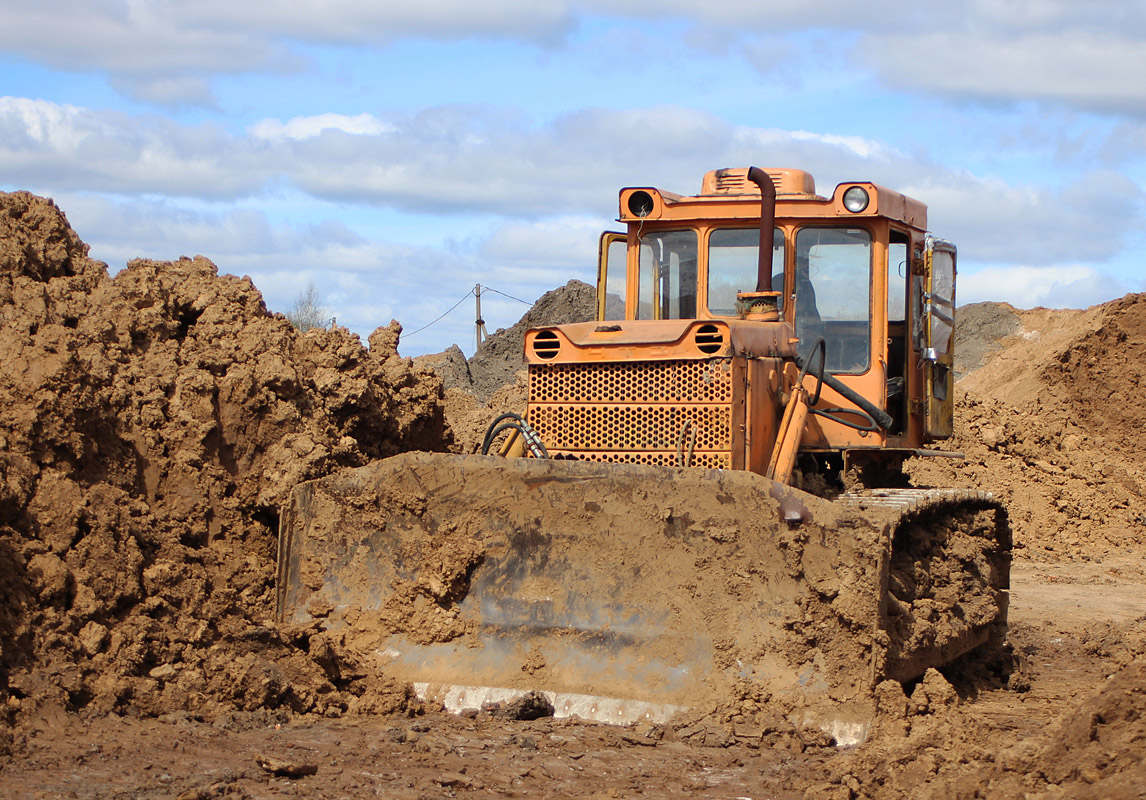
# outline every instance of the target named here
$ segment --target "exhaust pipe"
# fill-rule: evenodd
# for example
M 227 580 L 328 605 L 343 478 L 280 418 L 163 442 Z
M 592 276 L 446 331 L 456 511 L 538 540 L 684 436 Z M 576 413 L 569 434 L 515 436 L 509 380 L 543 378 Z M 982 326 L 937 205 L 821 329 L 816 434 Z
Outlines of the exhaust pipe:
M 761 210 L 758 271 L 755 292 L 774 292 L 772 284 L 772 248 L 775 217 L 776 190 L 773 181 L 764 170 L 754 166 L 749 168 L 746 178 L 759 186 L 761 193 Z

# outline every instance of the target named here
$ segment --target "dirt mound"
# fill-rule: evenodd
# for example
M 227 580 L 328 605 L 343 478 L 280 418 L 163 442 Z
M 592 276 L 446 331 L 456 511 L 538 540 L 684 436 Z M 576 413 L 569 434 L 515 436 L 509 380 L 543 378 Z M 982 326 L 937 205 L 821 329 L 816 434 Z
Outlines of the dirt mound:
M 571 280 L 563 287 L 551 291 L 542 296 L 521 319 L 510 328 L 499 330 L 481 345 L 469 363 L 474 393 L 480 402 L 485 403 L 500 387 L 513 383 L 515 374 L 523 368 L 524 336 L 526 331 L 531 328 L 587 321 L 593 319 L 596 313 L 596 289 L 580 281 Z
M 969 350 L 989 353 L 980 367 L 974 370 L 969 363 L 959 383 L 968 391 L 1019 405 L 1024 404 L 1047 392 L 1047 381 L 1043 373 L 1059 354 L 1070 349 L 1080 337 L 1101 327 L 1109 309 L 1108 305 L 1096 306 L 1082 311 L 1045 309 L 1017 310 L 998 304 L 997 313 L 1008 311 L 1018 318 L 1020 328 L 996 338 L 1011 326 L 994 323 L 975 328 L 975 316 L 996 317 L 986 309 L 958 326 L 956 344 L 958 359 L 966 344 Z M 982 304 L 986 307 L 997 304 Z
M 307 652 L 308 633 L 271 627 L 278 506 L 294 483 L 409 449 L 443 449 L 448 442 L 438 378 L 397 356 L 398 324 L 376 330 L 367 347 L 344 328 L 298 333 L 283 316 L 270 314 L 250 280 L 218 275 L 215 265 L 201 257 L 173 262 L 133 261 L 112 280 L 50 201 L 18 192 L 0 196 L 0 438 L 0 700 L 8 715 L 56 706 L 70 711 L 159 713 L 179 708 L 208 716 L 232 708 L 278 707 L 337 714 L 354 703 L 368 679 L 330 653 Z
M 407 691 L 328 630 L 272 624 L 277 509 L 294 483 L 409 449 L 473 451 L 494 412 L 523 406 L 520 337 L 526 327 L 591 318 L 592 288 L 575 283 L 545 297 L 516 327 L 500 332 L 468 363 L 459 351 L 444 353 L 435 369 L 452 388 L 442 394 L 440 378 L 396 355 L 400 325 L 378 329 L 365 347 L 342 328 L 298 334 L 281 316 L 269 314 L 251 281 L 220 275 L 206 258 L 133 262 L 112 280 L 51 202 L 18 192 L 0 196 L 0 591 L 0 752 L 13 722 L 39 724 L 38 762 L 46 773 L 76 780 L 95 747 L 61 763 L 58 748 L 77 713 L 95 719 L 109 712 L 164 716 L 171 727 L 246 713 L 260 731 L 301 711 L 327 715 L 403 708 Z M 1085 311 L 1020 310 L 992 303 L 960 309 L 956 432 L 946 447 L 967 453 L 965 462 L 917 459 L 908 468 L 917 485 L 988 488 L 1011 509 L 1018 575 L 1028 583 L 1011 597 L 1014 612 L 1038 589 L 1058 603 L 1040 606 L 1011 629 L 1025 693 L 963 685 L 955 673 L 878 686 L 879 726 L 864 746 L 837 753 L 750 695 L 717 697 L 683 728 L 619 733 L 597 748 L 626 765 L 621 789 L 651 785 L 644 753 L 671 748 L 674 764 L 694 763 L 696 786 L 724 796 L 754 793 L 763 779 L 776 796 L 837 797 L 1141 797 L 1146 637 L 1138 588 L 1146 579 L 1146 470 L 1141 463 L 1146 415 L 1140 397 L 1146 336 L 1146 295 L 1135 295 Z M 437 770 L 445 755 L 477 775 L 489 763 L 463 760 L 463 737 L 447 727 L 470 722 L 441 722 L 440 750 L 422 752 L 424 770 Z M 558 727 L 543 770 L 511 772 L 551 788 L 555 754 L 601 736 Z M 157 743 L 174 753 L 179 735 L 158 733 L 114 757 L 116 772 Z M 714 786 L 701 743 L 730 754 L 721 767 L 745 788 Z M 138 784 L 159 795 L 161 774 L 137 759 Z M 386 765 L 388 783 L 411 763 L 405 750 Z M 791 753 L 760 764 L 738 762 L 768 751 Z M 1115 600 L 1123 619 L 1094 621 Z M 393 746 L 425 746 L 404 731 Z M 361 775 L 382 775 L 372 754 Z
M 1143 744 L 1146 740 L 1146 660 L 1140 659 L 1113 676 L 1095 695 L 1085 702 L 1068 718 L 1036 757 L 1012 770 L 1022 775 L 1015 793 L 1017 797 L 1040 783 L 1056 787 L 1066 795 L 1081 800 L 1085 798 L 1140 798 L 1146 785 L 1146 761 L 1142 757 Z
M 1146 447 L 1146 412 L 1134 392 L 1143 375 L 1146 344 L 1146 295 L 1130 295 L 1120 300 L 1080 312 L 1020 311 L 1022 329 L 1000 341 L 998 353 L 983 367 L 968 374 L 957 383 L 955 436 L 943 446 L 966 453 L 966 461 L 917 460 L 909 469 L 917 483 L 940 486 L 973 486 L 1001 495 L 1009 509 L 1020 554 L 1036 560 L 1067 558 L 1082 561 L 1115 560 L 1146 541 L 1146 519 L 1141 510 L 1146 504 L 1146 476 L 1138 454 Z
M 1142 391 L 1146 381 L 1146 294 L 1133 294 L 1104 306 L 1101 326 L 1073 341 L 1070 347 L 1058 353 L 1044 371 L 1044 377 L 1053 396 L 1071 411 L 1079 426 L 1098 439 L 1107 447 L 1130 459 L 1137 459 L 1146 444 L 1146 405 L 1142 401 Z
M 486 404 L 482 404 L 469 392 L 459 389 L 448 389 L 445 393 L 445 414 L 454 437 L 454 452 L 470 454 L 479 452 L 485 436 L 493 420 L 506 411 L 523 413 L 527 403 L 527 384 L 524 369 L 515 376 L 515 382 L 502 387 L 495 391 Z M 505 440 L 500 436 L 493 449 Z
M 986 365 L 1003 347 L 1003 341 L 1022 331 L 1022 320 L 1016 309 L 1006 303 L 982 302 L 959 307 L 956 317 L 955 339 L 956 345 L 955 367 L 957 378 Z
M 9 278 L 26 277 L 35 281 L 46 282 L 53 278 L 83 276 L 92 284 L 107 274 L 105 266 L 88 258 L 89 249 L 67 223 L 59 209 L 52 203 L 27 192 L 17 192 L 4 195 L 0 207 L 0 274 Z
M 441 380 L 445 389 L 458 389 L 472 393 L 472 380 L 468 361 L 460 347 L 456 343 L 441 353 L 418 356 L 413 359 L 416 366 L 432 369 Z

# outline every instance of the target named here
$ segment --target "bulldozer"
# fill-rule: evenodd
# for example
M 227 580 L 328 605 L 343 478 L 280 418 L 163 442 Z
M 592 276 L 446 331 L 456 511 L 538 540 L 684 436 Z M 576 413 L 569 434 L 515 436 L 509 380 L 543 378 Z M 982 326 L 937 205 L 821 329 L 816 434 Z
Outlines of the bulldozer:
M 975 650 L 1000 646 L 1005 637 L 1011 546 L 1006 510 L 991 494 L 979 490 L 911 487 L 902 470 L 906 459 L 962 457 L 936 446 L 952 434 L 956 247 L 928 233 L 925 204 L 872 182 L 848 182 L 822 197 L 807 171 L 750 167 L 710 170 L 696 195 L 684 196 L 650 187 L 625 187 L 619 194 L 619 231 L 600 237 L 596 320 L 529 330 L 525 336 L 528 406 L 494 420 L 479 455 L 407 453 L 296 486 L 280 518 L 277 618 L 341 632 L 420 696 L 456 712 L 540 690 L 559 714 L 620 723 L 662 723 L 735 697 L 754 708 L 775 707 L 799 725 L 818 725 L 842 745 L 863 741 L 875 716 L 874 688 L 887 679 L 906 684 Z

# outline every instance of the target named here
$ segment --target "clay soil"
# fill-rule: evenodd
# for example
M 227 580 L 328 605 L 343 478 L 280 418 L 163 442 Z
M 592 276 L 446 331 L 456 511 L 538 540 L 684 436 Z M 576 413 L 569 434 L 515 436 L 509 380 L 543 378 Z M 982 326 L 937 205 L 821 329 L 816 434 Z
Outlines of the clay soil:
M 325 638 L 272 622 L 276 516 L 291 485 L 407 450 L 470 450 L 472 434 L 453 436 L 486 407 L 445 391 L 436 374 L 397 355 L 400 325 L 379 328 L 365 345 L 342 328 L 301 333 L 266 308 L 251 281 L 223 275 L 204 257 L 170 262 L 136 261 L 111 278 L 49 201 L 20 193 L 0 196 L 0 696 L 0 796 L 16 798 L 506 797 L 919 798 L 1146 798 L 1146 470 L 1139 456 L 1146 444 L 1146 296 L 1133 295 L 1083 311 L 1018 310 L 992 303 L 962 309 L 955 437 L 947 446 L 966 454 L 964 461 L 921 459 L 907 465 L 914 484 L 988 489 L 1008 504 L 1014 533 L 1009 671 L 989 674 L 972 658 L 907 685 L 880 684 L 878 725 L 863 745 L 847 749 L 784 722 L 746 727 L 735 703 L 688 726 L 613 727 L 492 710 L 450 717 L 411 698 L 405 687 Z

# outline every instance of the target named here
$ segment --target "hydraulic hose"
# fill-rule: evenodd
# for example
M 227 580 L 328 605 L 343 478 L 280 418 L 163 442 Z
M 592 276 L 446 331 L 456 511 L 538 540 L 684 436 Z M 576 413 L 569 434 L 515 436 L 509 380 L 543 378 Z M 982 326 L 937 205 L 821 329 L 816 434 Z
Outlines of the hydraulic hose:
M 530 453 L 536 458 L 550 458 L 547 449 L 536 432 L 528 424 L 522 416 L 512 412 L 505 412 L 496 418 L 490 425 L 484 438 L 481 450 L 482 455 L 487 455 L 493 442 L 499 434 L 507 430 L 515 431 L 522 436 Z
M 802 385 L 815 353 L 819 352 L 819 368 L 815 375 L 817 380 L 815 392 L 808 402 L 809 407 L 814 406 L 819 402 L 824 381 L 826 361 L 826 340 L 821 336 L 813 345 L 808 361 L 802 365 L 796 360 L 801 371 L 797 380 L 797 385 Z
M 871 416 L 861 409 L 855 408 L 840 408 L 809 409 L 810 413 L 829 419 L 837 423 L 861 432 L 877 432 L 880 428 Z M 840 415 L 851 415 L 860 418 L 863 422 L 853 422 Z
M 894 424 L 892 417 L 873 403 L 840 381 L 833 375 L 825 371 L 822 376 L 822 382 L 869 415 L 882 430 L 890 430 Z M 798 368 L 805 369 L 804 360 L 797 355 L 794 360 Z

